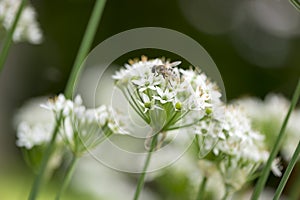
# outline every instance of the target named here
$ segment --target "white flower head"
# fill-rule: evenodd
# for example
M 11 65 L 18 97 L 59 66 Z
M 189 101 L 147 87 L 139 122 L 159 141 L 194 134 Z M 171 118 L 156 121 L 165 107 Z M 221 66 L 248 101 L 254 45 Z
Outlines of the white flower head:
M 206 151 L 206 156 L 211 150 L 211 153 L 215 158 L 216 165 L 219 166 L 220 171 L 224 180 L 224 185 L 229 185 L 234 190 L 239 189 L 256 171 L 259 167 L 265 164 L 269 156 L 266 145 L 264 142 L 264 136 L 252 128 L 251 121 L 241 107 L 229 105 L 225 107 L 225 108 L 223 117 L 216 120 L 202 121 L 195 126 L 194 133 L 199 135 L 200 140 L 199 143 L 200 151 Z M 278 175 L 280 171 L 275 162 L 273 169 L 274 174 Z
M 56 97 L 49 99 L 47 103 L 41 105 L 41 107 L 37 107 L 41 112 L 45 113 L 45 117 L 38 117 L 41 115 L 37 115 L 37 119 L 34 121 L 29 121 L 28 117 L 36 114 L 32 113 L 32 109 L 27 109 L 28 113 L 25 117 L 17 117 L 16 123 L 18 124 L 17 143 L 18 146 L 30 149 L 34 147 L 49 143 L 52 137 L 54 128 L 60 120 L 60 125 L 58 133 L 59 134 L 56 140 L 56 144 L 62 144 L 63 141 L 71 151 L 76 154 L 82 154 L 89 148 L 93 148 L 115 132 L 124 134 L 125 132 L 122 128 L 123 123 L 120 123 L 118 117 L 113 116 L 113 109 L 106 106 L 102 106 L 95 108 L 87 109 L 83 104 L 82 98 L 78 95 L 73 100 L 67 99 L 62 93 Z
M 149 60 L 145 57 L 142 57 L 142 60 L 138 60 L 132 61 L 123 68 L 116 72 L 112 79 L 116 79 L 116 84 L 121 90 L 133 108 L 147 124 L 154 125 L 163 129 L 162 131 L 170 130 L 182 126 L 184 122 L 188 123 L 189 122 L 198 121 L 200 117 L 211 114 L 207 111 L 213 111 L 213 106 L 221 96 L 215 84 L 211 83 L 205 75 L 192 70 L 183 70 L 176 67 L 182 62 L 178 61 L 172 63 L 163 59 L 158 59 Z M 188 113 L 193 111 L 197 111 L 197 114 L 193 115 Z M 158 117 L 155 113 L 165 113 Z

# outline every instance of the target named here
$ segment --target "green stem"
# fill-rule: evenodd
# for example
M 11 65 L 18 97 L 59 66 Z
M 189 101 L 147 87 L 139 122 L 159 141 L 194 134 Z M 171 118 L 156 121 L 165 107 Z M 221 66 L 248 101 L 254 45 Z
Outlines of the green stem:
M 226 189 L 224 196 L 223 195 L 222 200 L 227 200 L 229 197 L 229 191 Z
M 65 176 L 63 180 L 62 186 L 60 188 L 59 192 L 57 193 L 56 200 L 58 200 L 62 197 L 61 196 L 68 186 L 69 184 L 75 169 L 75 167 L 79 159 L 79 157 L 78 157 L 74 154 L 73 153 L 73 157 L 71 162 L 68 168 Z
M 199 188 L 196 200 L 204 200 L 205 198 L 205 190 L 207 181 L 207 177 L 205 176 L 202 181 Z
M 72 95 L 72 90 L 75 84 L 76 80 L 78 76 L 81 68 L 81 64 L 87 54 L 88 50 L 89 50 L 98 26 L 106 0 L 97 0 L 95 5 L 91 16 L 89 20 L 88 25 L 78 52 L 73 66 L 72 71 L 65 90 L 65 96 L 70 99 Z M 62 116 L 61 115 L 56 123 L 56 127 L 52 137 L 51 141 L 48 146 L 42 161 L 41 167 L 38 174 L 35 178 L 31 191 L 29 198 L 29 200 L 35 200 L 39 191 L 41 182 L 47 166 L 48 161 L 53 150 L 59 127 L 62 120 Z
M 44 174 L 47 167 L 48 161 L 53 151 L 55 146 L 55 142 L 59 129 L 61 122 L 60 117 L 61 119 L 61 113 L 56 123 L 52 136 L 51 140 L 46 149 L 42 160 L 41 165 L 39 169 L 38 174 L 35 178 L 34 182 L 32 186 L 30 194 L 28 199 L 31 200 L 35 200 L 39 191 L 43 177 Z
M 274 159 L 278 153 L 280 148 L 281 143 L 283 139 L 285 131 L 289 118 L 297 103 L 300 95 L 300 79 L 299 79 L 295 92 L 294 92 L 292 100 L 287 114 L 281 127 L 280 131 L 273 148 L 271 152 L 268 160 L 262 172 L 262 174 L 257 183 L 251 198 L 251 200 L 257 200 L 264 187 L 270 172 L 271 165 Z
M 87 55 L 89 50 L 91 47 L 94 37 L 96 33 L 99 22 L 101 18 L 102 14 L 106 1 L 107 0 L 97 0 L 94 6 L 94 8 L 86 29 L 85 33 L 78 52 L 73 66 L 72 71 L 69 77 L 65 91 L 65 94 L 66 98 L 71 98 L 75 84 L 76 81 L 79 76 L 82 64 L 84 60 Z
M 170 127 L 166 129 L 167 131 L 176 130 L 176 129 L 189 127 L 196 124 L 201 121 L 207 118 L 205 117 L 204 117 L 200 119 L 195 121 L 195 122 L 192 123 L 179 126 Z
M 299 166 L 300 163 L 297 164 L 299 165 L 295 168 L 298 169 L 298 175 L 297 173 L 296 178 L 292 185 L 292 188 L 290 189 L 288 199 L 291 200 L 298 200 L 300 196 L 300 189 L 299 191 L 300 185 L 300 173 L 299 168 L 300 164 Z
M 275 193 L 273 200 L 277 200 L 279 199 L 281 194 L 283 190 L 294 167 L 299 157 L 300 151 L 300 142 L 299 140 L 298 145 L 293 155 L 283 176 Z
M 11 46 L 12 42 L 13 35 L 16 28 L 19 20 L 21 16 L 23 10 L 27 1 L 28 0 L 22 0 L 20 4 L 17 12 L 12 25 L 8 31 L 4 41 L 3 43 L 3 47 L 0 56 L 0 72 L 1 72 L 3 68 L 8 55 L 9 50 Z
M 300 10 L 300 2 L 297 0 L 290 0 L 290 2 L 299 12 Z
M 147 155 L 143 170 L 139 178 L 137 186 L 133 200 L 138 200 L 139 198 L 139 196 L 144 185 L 144 182 L 147 171 L 150 161 L 151 156 L 153 151 L 154 151 L 155 147 L 156 147 L 157 139 L 159 133 L 156 133 L 153 137 L 151 143 L 151 145 Z

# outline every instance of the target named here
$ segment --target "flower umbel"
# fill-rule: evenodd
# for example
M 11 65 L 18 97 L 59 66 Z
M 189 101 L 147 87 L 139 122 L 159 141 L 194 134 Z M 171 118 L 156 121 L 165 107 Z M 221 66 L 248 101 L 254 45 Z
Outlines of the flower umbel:
M 60 116 L 62 117 L 62 124 L 59 130 L 59 134 L 55 141 L 56 149 L 56 155 L 60 157 L 65 152 L 61 150 L 66 147 L 74 154 L 78 156 L 82 155 L 86 151 L 95 147 L 114 133 L 126 133 L 123 128 L 123 121 L 119 120 L 120 114 L 115 112 L 112 108 L 103 105 L 94 109 L 88 109 L 82 104 L 82 100 L 80 96 L 77 96 L 74 101 L 67 99 L 61 94 L 56 97 L 50 98 L 46 104 L 38 105 L 42 101 L 39 99 L 34 101 L 21 109 L 15 119 L 17 126 L 17 146 L 22 147 L 28 158 L 27 159 L 35 163 L 30 163 L 28 164 L 38 166 L 40 161 L 39 159 L 52 137 L 53 130 Z
M 195 133 L 199 136 L 198 143 L 199 141 L 200 152 L 210 150 L 203 158 L 214 162 L 222 175 L 223 181 L 228 194 L 236 191 L 242 187 L 244 183 L 256 176 L 258 168 L 265 164 L 269 156 L 269 153 L 265 144 L 263 135 L 252 128 L 250 120 L 240 107 L 230 105 L 225 107 L 224 112 L 224 116 L 214 121 L 204 122 L 206 121 L 201 122 L 195 126 Z M 280 170 L 276 161 L 274 161 L 273 170 L 275 175 L 280 175 Z
M 116 81 L 116 85 L 120 88 L 123 93 L 132 107 L 146 123 L 150 124 L 155 132 L 164 132 L 170 130 L 176 129 L 180 127 L 195 123 L 208 115 L 207 110 L 212 110 L 213 104 L 220 101 L 221 94 L 215 84 L 209 81 L 207 77 L 203 73 L 199 73 L 193 70 L 182 70 L 175 66 L 181 63 L 179 62 L 171 63 L 162 59 L 158 59 L 148 60 L 144 55 L 141 61 L 137 60 L 131 62 L 131 64 L 126 64 L 125 68 L 118 70 L 113 77 Z M 195 118 L 192 116 L 198 116 Z
M 77 155 L 80 155 L 90 149 L 94 148 L 108 137 L 115 133 L 125 133 L 121 127 L 121 121 L 119 121 L 117 116 L 114 112 L 112 108 L 103 105 L 99 107 L 91 109 L 87 109 L 82 103 L 82 100 L 80 96 L 75 97 L 74 101 L 66 100 L 64 96 L 61 93 L 59 96 L 49 100 L 46 105 L 42 105 L 44 108 L 52 110 L 55 116 L 59 116 L 62 112 L 62 127 L 60 131 L 60 135 L 62 139 L 68 146 L 73 153 Z

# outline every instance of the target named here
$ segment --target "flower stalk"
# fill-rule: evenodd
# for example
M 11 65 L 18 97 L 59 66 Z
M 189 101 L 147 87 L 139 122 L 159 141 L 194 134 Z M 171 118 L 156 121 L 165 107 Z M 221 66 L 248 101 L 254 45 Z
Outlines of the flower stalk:
M 299 192 L 300 184 L 300 177 L 299 168 L 299 164 L 298 162 L 298 166 L 295 168 L 298 169 L 298 172 L 291 188 L 289 192 L 289 196 L 288 194 L 289 200 L 298 200 L 300 196 L 300 190 Z
M 290 0 L 290 2 L 299 12 L 300 10 L 300 2 L 297 0 Z
M 279 199 L 282 192 L 284 188 L 295 165 L 299 157 L 300 151 L 300 142 L 299 140 L 298 145 L 292 157 L 291 161 L 290 161 L 286 170 L 278 186 L 274 196 L 273 200 L 277 200 Z
M 27 1 L 28 0 L 22 0 L 20 4 L 17 12 L 12 25 L 10 29 L 8 30 L 7 34 L 3 43 L 3 45 L 0 56 L 0 72 L 1 72 L 3 68 L 8 55 L 9 50 L 12 44 L 13 35 L 15 31 L 20 18 L 23 10 L 24 10 L 25 5 Z
M 222 200 L 226 200 L 230 197 L 230 193 L 228 189 L 226 187 L 226 190 L 224 196 L 223 195 Z
M 205 190 L 207 182 L 207 177 L 205 176 L 202 181 L 200 185 L 196 199 L 197 200 L 204 200 L 205 198 Z
M 66 174 L 63 180 L 62 186 L 60 188 L 58 194 L 57 192 L 56 200 L 60 200 L 61 196 L 68 186 L 72 177 L 73 174 L 75 170 L 76 165 L 79 159 L 79 157 L 74 154 L 73 155 L 73 156 L 70 164 L 66 172 Z
M 101 18 L 106 0 L 97 0 L 94 7 L 92 14 L 89 20 L 88 25 L 78 52 L 73 66 L 72 71 L 65 90 L 65 94 L 67 98 L 71 98 L 73 91 L 73 89 L 76 83 L 76 79 L 78 78 L 82 65 L 81 65 L 90 48 L 95 34 L 100 20 Z M 49 159 L 54 148 L 54 145 L 60 125 L 62 120 L 62 116 L 60 116 L 57 121 L 51 141 L 48 145 L 47 149 L 44 156 L 39 172 L 35 179 L 30 193 L 29 200 L 35 200 L 38 194 L 44 173 L 48 163 Z M 0 60 L 0 71 L 2 65 Z M 18 12 L 20 16 L 21 13 Z M 12 32 L 10 37 L 12 37 Z M 2 54 L 4 52 L 1 52 L 1 56 Z M 25 2 L 26 0 L 21 1 Z M 10 41 L 11 44 L 11 38 Z
M 151 144 L 148 152 L 147 155 L 143 169 L 143 170 L 138 180 L 137 187 L 134 196 L 133 200 L 138 200 L 141 192 L 143 188 L 148 167 L 149 166 L 152 153 L 155 149 L 157 144 L 157 141 L 159 133 L 156 133 L 152 138 Z
M 43 176 L 47 167 L 48 162 L 54 149 L 55 145 L 55 141 L 58 134 L 61 123 L 62 120 L 60 120 L 62 117 L 62 113 L 60 113 L 59 118 L 56 122 L 55 128 L 54 128 L 52 137 L 50 142 L 45 151 L 40 168 L 36 177 L 33 183 L 30 194 L 28 199 L 31 200 L 35 200 L 38 194 L 42 182 Z
M 85 32 L 78 52 L 70 75 L 64 93 L 67 98 L 71 98 L 71 97 L 73 93 L 73 89 L 76 84 L 77 79 L 80 73 L 81 67 L 82 64 L 90 49 L 100 21 L 106 1 L 107 0 L 97 0 L 94 6 L 94 8 L 89 21 Z
M 295 92 L 294 92 L 292 100 L 287 114 L 281 127 L 280 131 L 273 148 L 271 152 L 267 162 L 262 172 L 262 174 L 257 183 L 251 198 L 251 200 L 257 200 L 259 197 L 266 183 L 268 176 L 269 175 L 272 163 L 279 151 L 280 147 L 281 144 L 284 137 L 286 127 L 291 114 L 295 107 L 299 99 L 300 93 L 300 79 L 299 79 Z M 285 185 L 284 183 L 283 187 Z

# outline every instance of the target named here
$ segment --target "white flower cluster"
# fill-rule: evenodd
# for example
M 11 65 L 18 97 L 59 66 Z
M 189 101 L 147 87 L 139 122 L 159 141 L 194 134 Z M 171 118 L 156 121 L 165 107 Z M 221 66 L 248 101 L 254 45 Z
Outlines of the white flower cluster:
M 174 129 L 178 127 L 178 122 L 196 122 L 192 120 L 190 120 L 193 114 L 197 116 L 197 121 L 200 120 L 211 113 L 215 105 L 220 102 L 221 93 L 219 91 L 216 85 L 208 80 L 207 76 L 203 73 L 198 73 L 193 70 L 187 70 L 179 69 L 175 66 L 181 63 L 179 62 L 171 63 L 162 59 L 149 60 L 143 56 L 141 61 L 131 62 L 131 64 L 126 64 L 124 68 L 116 72 L 116 73 L 113 77 L 116 81 L 116 85 L 120 88 L 133 108 L 147 124 L 152 124 L 153 129 L 165 131 Z
M 29 5 L 27 5 L 24 9 L 21 15 L 13 36 L 13 42 L 27 41 L 33 44 L 37 44 L 41 43 L 43 37 L 39 26 L 36 20 L 36 14 L 33 8 Z M 20 6 L 21 0 L 0 0 L 0 22 L 5 30 L 9 30 L 10 29 L 12 25 L 19 7 Z
M 253 125 L 263 133 L 266 137 L 266 141 L 270 149 L 273 147 L 276 137 L 279 132 L 279 130 L 288 111 L 289 106 L 290 102 L 283 96 L 278 94 L 270 94 L 266 96 L 264 101 L 257 98 L 252 97 L 244 98 L 237 100 L 236 103 L 240 105 L 245 111 L 253 121 Z M 283 145 L 281 147 L 281 153 L 285 159 L 290 160 L 300 139 L 300 110 L 297 109 L 292 112 L 286 131 L 286 136 L 283 141 Z
M 224 108 L 224 116 L 216 120 L 203 121 L 194 126 L 194 132 L 199 136 L 198 139 L 200 151 L 210 152 L 210 155 L 204 158 L 210 160 L 212 157 L 219 170 L 225 185 L 235 191 L 239 189 L 257 170 L 260 167 L 267 161 L 269 154 L 264 143 L 264 136 L 258 132 L 252 129 L 250 120 L 240 107 L 229 105 Z M 280 171 L 275 161 L 272 167 L 273 173 L 279 176 L 281 175 Z
M 37 146 L 49 142 L 52 137 L 54 127 L 61 117 L 61 123 L 59 131 L 59 136 L 57 139 L 57 143 L 62 143 L 63 140 L 73 153 L 80 154 L 84 152 L 88 149 L 96 146 L 105 139 L 114 133 L 125 133 L 121 128 L 121 121 L 116 121 L 119 119 L 116 113 L 112 109 L 105 106 L 104 105 L 94 109 L 88 109 L 82 105 L 82 100 L 80 96 L 77 96 L 74 101 L 66 99 L 61 93 L 59 96 L 51 99 L 45 104 L 40 105 L 46 110 L 44 113 L 49 120 L 37 121 L 30 124 L 24 120 L 19 123 L 17 136 L 18 138 L 17 145 L 24 148 L 30 149 L 34 146 Z

